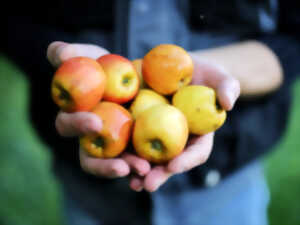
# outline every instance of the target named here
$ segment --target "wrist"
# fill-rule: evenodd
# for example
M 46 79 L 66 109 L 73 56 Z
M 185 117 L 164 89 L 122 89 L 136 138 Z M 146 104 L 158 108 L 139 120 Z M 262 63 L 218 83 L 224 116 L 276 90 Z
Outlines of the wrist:
M 194 57 L 199 60 L 218 65 L 239 81 L 241 85 L 241 96 L 247 97 L 264 95 L 277 89 L 281 85 L 283 78 L 281 66 L 277 57 L 269 47 L 257 41 L 246 41 L 221 47 L 190 52 L 190 54 Z

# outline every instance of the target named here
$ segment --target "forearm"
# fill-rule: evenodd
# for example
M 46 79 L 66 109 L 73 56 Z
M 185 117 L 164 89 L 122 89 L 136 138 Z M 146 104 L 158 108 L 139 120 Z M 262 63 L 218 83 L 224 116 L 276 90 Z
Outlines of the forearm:
M 194 51 L 195 55 L 199 57 L 202 60 L 208 61 L 222 66 L 234 77 L 239 80 L 241 88 L 241 97 L 261 96 L 276 90 L 282 84 L 283 78 L 283 74 L 281 66 L 277 57 L 272 50 L 262 43 L 257 41 L 247 41 L 220 47 L 198 51 Z

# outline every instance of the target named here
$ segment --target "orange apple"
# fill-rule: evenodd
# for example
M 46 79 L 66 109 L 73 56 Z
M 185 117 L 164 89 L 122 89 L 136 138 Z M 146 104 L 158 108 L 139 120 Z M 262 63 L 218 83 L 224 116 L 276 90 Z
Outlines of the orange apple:
M 143 77 L 146 83 L 153 89 L 157 92 L 164 95 L 169 95 L 174 93 L 180 88 L 189 84 L 192 78 L 193 70 L 193 63 L 192 59 L 188 53 L 182 48 L 178 46 L 170 44 L 162 44 L 157 46 L 151 50 L 144 56 L 142 64 L 142 71 Z
M 55 103 L 64 111 L 69 112 L 84 111 L 88 111 L 92 109 L 101 99 L 104 93 L 106 82 L 106 76 L 101 66 L 93 59 L 85 57 L 74 57 L 64 62 L 57 70 L 54 75 L 51 86 L 51 91 L 52 97 Z
M 80 144 L 83 149 L 92 156 L 100 158 L 112 158 L 117 156 L 122 153 L 125 149 L 131 136 L 131 132 L 133 124 L 133 120 L 131 114 L 122 106 L 118 104 L 111 102 L 101 102 L 91 111 L 102 119 L 103 123 L 103 127 L 101 131 L 97 134 L 93 135 L 87 135 L 80 138 Z
M 107 76 L 107 83 L 104 94 L 103 99 L 109 101 L 121 104 L 125 103 L 129 101 L 134 98 L 138 91 L 139 87 L 139 80 L 138 75 L 132 63 L 126 58 L 119 55 L 113 54 L 107 54 L 97 59 L 98 63 L 101 65 Z
M 134 127 L 133 132 L 133 144 L 136 151 L 139 156 L 151 162 L 156 163 L 165 163 L 172 159 L 178 155 L 182 152 L 186 144 L 189 134 L 187 121 L 183 113 L 179 110 L 173 106 L 166 104 L 160 104 L 151 107 L 137 116 Z
M 147 85 L 146 84 L 144 81 L 142 73 L 142 59 L 136 59 L 132 61 L 133 64 L 138 74 L 139 78 L 140 85 L 140 89 L 145 88 L 146 88 Z

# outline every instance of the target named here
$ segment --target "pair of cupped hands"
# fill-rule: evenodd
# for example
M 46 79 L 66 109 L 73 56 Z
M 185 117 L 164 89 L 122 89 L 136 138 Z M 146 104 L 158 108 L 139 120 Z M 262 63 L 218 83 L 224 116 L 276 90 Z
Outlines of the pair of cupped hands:
M 126 152 L 117 158 L 107 159 L 95 158 L 90 156 L 83 150 L 79 148 L 80 161 L 80 165 L 85 172 L 101 177 L 110 178 L 116 178 L 128 176 L 130 189 L 137 191 L 145 190 L 149 192 L 155 191 L 173 175 L 185 172 L 206 162 L 212 150 L 213 145 L 214 133 L 210 133 L 202 136 L 194 137 L 190 139 L 184 151 L 178 156 L 165 165 L 156 165 L 152 166 L 149 162 L 131 153 Z M 240 86 L 238 81 L 234 78 L 221 66 L 202 60 L 192 53 L 190 53 L 194 62 L 194 71 L 192 84 L 203 85 L 208 86 L 216 90 L 218 100 L 221 106 L 226 110 L 231 110 L 240 93 Z M 61 136 L 68 137 L 97 133 L 102 130 L 102 122 L 100 118 L 91 112 L 83 112 L 67 113 L 60 111 L 57 116 L 55 123 L 57 131 Z M 78 56 L 85 56 L 95 59 L 109 52 L 105 49 L 98 46 L 87 44 L 74 44 L 56 41 L 49 45 L 47 51 L 47 57 L 50 63 L 56 68 L 67 59 Z

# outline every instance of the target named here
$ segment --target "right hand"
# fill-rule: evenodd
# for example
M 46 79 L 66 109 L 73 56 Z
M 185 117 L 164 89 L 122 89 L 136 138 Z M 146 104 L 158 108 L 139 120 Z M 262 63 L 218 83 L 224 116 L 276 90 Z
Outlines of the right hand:
M 83 170 L 94 175 L 109 178 L 114 178 L 127 176 L 132 171 L 141 176 L 145 176 L 150 170 L 150 166 L 149 162 L 130 153 L 123 153 L 120 157 L 111 159 L 104 159 L 92 157 L 86 153 L 83 149 L 79 149 L 80 159 L 80 164 Z M 57 130 L 60 135 L 65 137 L 80 136 L 99 132 L 102 128 L 102 120 L 94 114 L 90 112 L 82 112 L 68 113 L 60 111 L 56 118 L 55 125 Z M 71 44 L 63 42 L 53 42 L 48 46 L 47 55 L 48 60 L 54 67 L 58 67 L 63 62 L 70 58 L 78 56 L 84 56 L 96 59 L 101 56 L 110 53 L 105 49 L 94 45 L 86 44 Z M 142 189 L 138 187 L 136 188 L 132 184 L 131 188 L 137 191 Z

